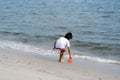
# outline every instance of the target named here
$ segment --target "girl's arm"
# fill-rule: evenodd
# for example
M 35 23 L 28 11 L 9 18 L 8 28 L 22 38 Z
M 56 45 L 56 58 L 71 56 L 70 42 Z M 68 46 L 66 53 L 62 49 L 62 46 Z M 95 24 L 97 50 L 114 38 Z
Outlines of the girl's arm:
M 69 57 L 71 57 L 71 51 L 69 46 L 68 49 Z

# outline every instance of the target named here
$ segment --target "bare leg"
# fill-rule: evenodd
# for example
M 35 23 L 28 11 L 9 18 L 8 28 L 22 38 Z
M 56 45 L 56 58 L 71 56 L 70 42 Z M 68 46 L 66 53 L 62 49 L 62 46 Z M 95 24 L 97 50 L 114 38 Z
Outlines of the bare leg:
M 64 62 L 64 57 L 66 53 L 66 51 L 61 51 L 60 53 L 59 62 Z

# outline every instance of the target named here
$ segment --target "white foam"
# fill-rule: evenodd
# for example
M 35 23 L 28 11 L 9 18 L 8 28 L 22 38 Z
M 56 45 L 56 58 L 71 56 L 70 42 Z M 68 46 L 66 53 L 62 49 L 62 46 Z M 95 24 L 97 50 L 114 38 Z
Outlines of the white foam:
M 21 43 L 9 41 L 0 41 L 0 48 L 9 48 L 19 50 L 33 53 L 37 53 L 43 55 L 50 55 L 48 56 L 53 55 L 57 55 L 54 51 L 50 50 L 46 50 L 39 47 L 33 46 L 34 45 L 29 45 Z M 53 53 L 55 54 L 52 54 Z
M 46 50 L 39 47 L 33 46 L 34 45 L 29 45 L 21 43 L 11 41 L 7 41 L 3 40 L 5 41 L 0 41 L 0 48 L 9 48 L 19 50 L 33 53 L 37 53 L 41 55 L 48 56 L 53 56 L 54 57 L 59 55 L 57 54 L 58 52 L 51 50 Z M 120 59 L 119 61 L 110 59 L 105 59 L 98 57 L 89 56 L 79 55 L 75 55 L 74 53 L 73 58 L 77 59 L 81 59 L 85 60 L 94 61 L 106 63 L 111 63 L 120 64 Z M 68 57 L 68 56 L 69 55 L 65 56 Z
M 120 64 L 120 61 L 116 60 L 109 59 L 105 59 L 98 57 L 87 56 L 83 56 L 75 55 L 72 57 L 77 58 L 79 58 L 85 60 L 93 61 L 106 63 L 111 63 Z

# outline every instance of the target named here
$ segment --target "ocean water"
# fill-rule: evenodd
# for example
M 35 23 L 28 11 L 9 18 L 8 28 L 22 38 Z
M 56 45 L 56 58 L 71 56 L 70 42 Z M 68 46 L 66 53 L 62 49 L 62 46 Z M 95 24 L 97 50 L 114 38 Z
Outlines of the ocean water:
M 34 53 L 46 56 L 54 57 L 58 56 L 58 52 L 52 50 L 53 46 L 53 44 L 57 38 L 63 36 L 68 32 L 72 32 L 73 34 L 73 39 L 71 40 L 71 44 L 72 54 L 74 59 L 95 61 L 98 62 L 111 63 L 120 64 L 120 0 L 0 0 L 0 48 L 10 48 Z

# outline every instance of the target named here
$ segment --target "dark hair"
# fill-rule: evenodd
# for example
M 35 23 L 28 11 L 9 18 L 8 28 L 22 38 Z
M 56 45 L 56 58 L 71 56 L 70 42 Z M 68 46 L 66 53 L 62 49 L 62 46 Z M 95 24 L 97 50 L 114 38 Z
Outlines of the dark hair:
M 70 32 L 66 33 L 66 35 L 64 37 L 69 40 L 73 38 L 71 37 L 73 37 L 71 32 Z

